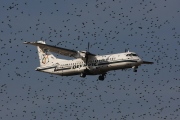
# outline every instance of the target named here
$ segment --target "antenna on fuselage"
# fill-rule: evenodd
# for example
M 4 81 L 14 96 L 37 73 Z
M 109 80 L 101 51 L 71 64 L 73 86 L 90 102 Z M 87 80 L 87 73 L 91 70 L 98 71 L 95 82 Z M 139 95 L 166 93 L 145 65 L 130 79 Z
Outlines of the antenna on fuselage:
M 125 52 L 129 52 L 129 49 L 125 49 Z

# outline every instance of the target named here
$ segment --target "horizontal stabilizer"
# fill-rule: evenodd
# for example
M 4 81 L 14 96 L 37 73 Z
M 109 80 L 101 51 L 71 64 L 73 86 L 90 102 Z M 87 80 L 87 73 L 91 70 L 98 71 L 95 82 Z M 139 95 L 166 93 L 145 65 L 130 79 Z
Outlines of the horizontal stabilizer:
M 48 70 L 49 69 L 56 68 L 56 66 L 51 66 L 53 67 L 44 67 L 46 68 L 39 67 L 35 70 L 37 71 Z

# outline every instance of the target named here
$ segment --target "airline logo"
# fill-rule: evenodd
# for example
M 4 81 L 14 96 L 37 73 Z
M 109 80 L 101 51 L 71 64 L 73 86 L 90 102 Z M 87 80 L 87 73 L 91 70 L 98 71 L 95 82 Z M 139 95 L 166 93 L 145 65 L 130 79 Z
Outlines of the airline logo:
M 39 52 L 42 52 L 42 57 L 41 55 L 42 62 L 43 64 L 47 64 L 49 62 L 48 53 L 48 49 L 42 49 L 44 50 Z

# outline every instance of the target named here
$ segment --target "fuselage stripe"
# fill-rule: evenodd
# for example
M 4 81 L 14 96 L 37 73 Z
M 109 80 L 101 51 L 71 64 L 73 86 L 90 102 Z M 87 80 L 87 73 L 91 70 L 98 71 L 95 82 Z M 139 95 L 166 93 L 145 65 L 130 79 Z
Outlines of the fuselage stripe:
M 112 62 L 100 63 L 97 65 L 102 65 L 111 64 L 124 62 L 138 62 L 134 60 L 124 60 L 122 61 L 116 61 Z
M 53 70 L 56 71 L 67 70 L 72 69 L 70 68 L 63 68 L 61 69 L 57 69 Z

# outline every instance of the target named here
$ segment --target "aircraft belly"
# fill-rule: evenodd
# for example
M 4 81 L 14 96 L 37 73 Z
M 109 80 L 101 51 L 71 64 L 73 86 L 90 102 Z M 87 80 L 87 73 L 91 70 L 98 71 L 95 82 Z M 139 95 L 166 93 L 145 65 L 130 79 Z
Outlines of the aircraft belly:
M 54 74 L 57 74 L 63 76 L 68 76 L 81 74 L 80 73 L 78 70 L 69 68 L 70 69 L 63 69 L 65 70 L 58 69 L 54 71 Z
M 109 71 L 108 65 L 102 65 L 100 66 L 96 66 L 90 67 L 89 72 L 91 73 L 89 74 L 95 75 L 105 73 L 108 71 Z
M 68 70 L 65 70 L 61 71 L 61 75 L 64 76 L 68 76 L 75 75 L 79 74 L 79 72 L 72 69 Z

